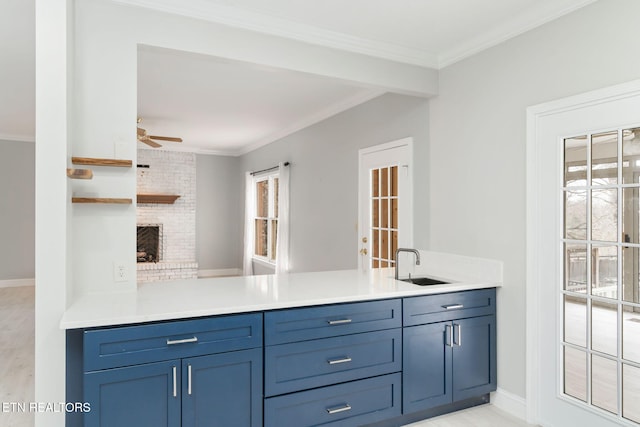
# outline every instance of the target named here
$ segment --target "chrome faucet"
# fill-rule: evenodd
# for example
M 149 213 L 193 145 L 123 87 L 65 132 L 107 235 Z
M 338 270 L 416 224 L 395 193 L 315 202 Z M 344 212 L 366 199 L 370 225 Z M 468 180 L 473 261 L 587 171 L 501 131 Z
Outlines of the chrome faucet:
M 399 253 L 402 252 L 411 252 L 415 254 L 416 258 L 416 265 L 420 265 L 420 255 L 418 250 L 410 248 L 399 248 L 396 250 L 395 257 L 395 279 L 398 280 L 399 276 Z

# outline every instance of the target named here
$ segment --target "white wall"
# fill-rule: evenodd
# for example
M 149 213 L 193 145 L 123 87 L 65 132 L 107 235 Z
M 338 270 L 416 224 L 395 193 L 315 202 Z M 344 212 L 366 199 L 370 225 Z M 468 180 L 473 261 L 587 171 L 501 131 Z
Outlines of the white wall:
M 35 183 L 35 144 L 28 142 L 0 141 L 0 281 L 15 279 L 33 279 L 35 275 L 35 197 L 34 193 Z
M 243 213 L 241 205 L 243 198 L 243 182 L 239 172 L 239 158 L 222 156 L 206 155 L 196 155 L 197 166 L 196 247 L 197 260 L 200 270 L 215 270 L 242 269 L 242 229 Z
M 526 170 L 525 145 L 526 107 L 535 104 L 638 78 L 640 74 L 640 39 L 634 17 L 640 16 L 640 2 L 636 0 L 601 0 L 594 4 L 442 70 L 440 74 L 440 95 L 431 101 L 431 162 L 431 250 L 504 260 L 504 287 L 498 292 L 498 387 L 519 396 L 525 396 L 525 313 L 527 308 L 525 298 L 525 174 Z
M 428 171 L 424 166 L 429 162 L 429 114 L 428 101 L 421 98 L 392 94 L 386 94 L 245 155 L 241 159 L 241 172 L 259 170 L 276 165 L 281 161 L 291 161 L 290 214 L 290 239 L 291 268 L 293 272 L 357 268 L 358 251 L 357 240 L 358 204 L 358 149 L 409 137 L 414 137 L 414 190 L 415 247 L 427 248 L 429 224 Z

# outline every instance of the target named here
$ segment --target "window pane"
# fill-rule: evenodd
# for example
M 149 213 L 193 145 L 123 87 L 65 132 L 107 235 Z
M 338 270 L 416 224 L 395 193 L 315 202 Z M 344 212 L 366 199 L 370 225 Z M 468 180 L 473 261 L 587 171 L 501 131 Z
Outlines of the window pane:
M 587 238 L 587 191 L 583 190 L 577 190 L 573 191 L 565 191 L 565 238 L 569 239 L 586 240 Z
M 256 207 L 257 217 L 261 217 L 265 218 L 268 217 L 269 198 L 268 195 L 268 180 L 256 182 Z
M 564 295 L 564 341 L 576 345 L 586 348 L 587 326 L 587 300 L 583 298 Z
M 596 355 L 592 355 L 592 404 L 613 413 L 617 413 L 617 362 Z
M 640 288 L 639 281 L 640 249 L 636 248 L 622 246 L 622 274 L 623 294 L 622 299 L 625 301 L 639 303 Z
M 278 216 L 279 198 L 278 200 L 279 192 L 279 178 L 274 178 L 273 181 L 273 192 L 274 198 L 273 196 L 274 212 L 274 217 L 277 218 Z
M 637 177 L 640 170 L 640 128 L 636 128 L 634 129 L 628 129 L 623 131 L 622 153 L 623 157 L 623 183 L 637 183 L 638 181 Z
M 591 267 L 592 275 L 591 279 L 592 283 L 592 295 L 603 297 L 617 299 L 617 284 L 618 280 L 617 271 L 617 246 L 594 246 L 592 249 L 592 269 Z
M 624 359 L 638 363 L 640 363 L 640 307 L 623 306 L 623 315 L 622 330 L 623 340 L 622 344 L 623 350 L 622 349 Z M 638 391 L 640 394 L 640 389 Z
M 592 135 L 592 185 L 609 185 L 617 183 L 617 159 L 618 153 L 617 144 L 618 134 L 616 131 Z
M 373 197 L 379 197 L 380 193 L 379 192 L 379 170 L 374 168 L 371 172 L 371 176 L 372 194 Z
M 640 423 L 640 405 L 637 403 L 640 402 L 640 368 L 634 367 L 629 365 L 623 364 L 623 401 L 622 416 L 636 422 Z
M 565 346 L 564 349 L 564 393 L 586 402 L 587 398 L 587 355 L 585 352 Z
M 271 223 L 271 260 L 275 260 L 276 258 L 277 236 L 277 220 L 272 220 Z
M 617 189 L 603 189 L 601 190 L 592 190 L 591 202 L 592 214 L 592 240 L 617 242 Z
M 397 197 L 398 195 L 398 166 L 394 166 L 390 168 L 391 176 L 391 196 Z
M 618 317 L 616 304 L 609 304 L 597 301 L 592 301 L 592 309 L 591 313 L 592 319 L 592 349 L 604 353 L 617 357 L 617 341 L 618 337 L 617 330 L 617 321 Z
M 385 197 L 389 195 L 389 169 L 387 168 L 381 168 L 380 171 L 380 196 Z
M 640 243 L 639 234 L 639 211 L 638 198 L 639 188 L 624 188 L 622 191 L 622 202 L 623 206 L 622 215 L 623 215 L 622 222 L 623 234 L 622 241 L 626 243 Z
M 565 244 L 565 280 L 564 289 L 572 292 L 585 293 L 587 292 L 587 245 L 579 245 Z
M 255 255 L 267 257 L 267 220 L 259 219 L 255 219 Z
M 585 186 L 587 177 L 587 136 L 580 136 L 580 137 L 565 139 L 564 144 L 564 151 L 565 173 L 564 177 L 565 181 L 565 186 L 574 186 L 576 185 Z

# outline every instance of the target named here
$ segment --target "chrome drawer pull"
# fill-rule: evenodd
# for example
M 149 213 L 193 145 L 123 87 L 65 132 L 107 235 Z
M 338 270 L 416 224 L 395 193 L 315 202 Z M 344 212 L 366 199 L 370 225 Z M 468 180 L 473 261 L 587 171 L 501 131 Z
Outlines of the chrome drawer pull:
M 451 325 L 445 325 L 445 344 L 446 346 L 453 347 L 453 343 L 452 345 L 453 339 L 453 335 Z
M 453 340 L 454 344 L 458 345 L 456 346 L 461 346 L 461 325 L 459 324 L 454 323 L 453 326 L 454 335 Z M 457 330 L 457 335 L 456 333 L 456 328 Z
M 328 321 L 329 326 L 330 325 L 334 325 L 347 324 L 352 322 L 352 319 L 340 319 L 338 320 L 332 320 Z
M 454 304 L 450 305 L 446 305 L 442 306 L 444 309 L 448 310 L 455 309 L 459 309 L 464 307 L 464 305 L 462 304 Z
M 350 405 L 346 404 L 343 406 L 331 408 L 326 409 L 329 415 L 330 414 L 334 414 L 343 412 L 351 410 L 352 408 Z
M 166 342 L 167 345 L 172 345 L 189 343 L 193 343 L 198 342 L 198 339 L 195 335 L 194 337 L 186 339 L 175 340 L 171 340 L 167 339 Z
M 343 357 L 345 358 L 335 359 L 329 359 L 327 362 L 331 365 L 339 364 L 344 363 L 351 362 L 352 360 L 352 358 L 348 357 Z
M 173 385 L 173 397 L 177 397 L 177 367 L 175 366 L 172 367 Z
M 192 393 L 192 365 L 189 364 L 188 367 L 188 395 L 191 395 Z

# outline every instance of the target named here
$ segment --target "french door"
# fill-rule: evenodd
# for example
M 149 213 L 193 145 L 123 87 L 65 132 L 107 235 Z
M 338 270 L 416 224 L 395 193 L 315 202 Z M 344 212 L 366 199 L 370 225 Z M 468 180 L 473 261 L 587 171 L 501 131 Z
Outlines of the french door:
M 359 150 L 359 222 L 358 229 L 359 267 L 363 269 L 391 267 L 395 267 L 395 252 L 398 247 L 411 247 L 413 242 L 412 219 L 413 215 L 412 186 L 412 138 L 407 138 Z
M 527 342 L 528 420 L 546 426 L 595 425 L 604 427 L 620 425 L 640 426 L 640 278 L 638 265 L 640 261 L 640 207 L 638 202 L 640 167 L 640 81 L 529 108 L 528 163 L 528 225 Z

